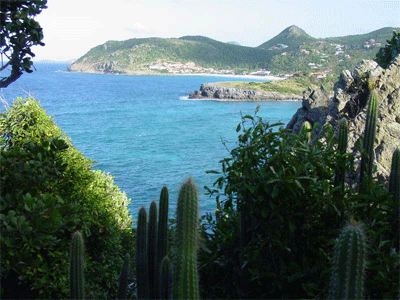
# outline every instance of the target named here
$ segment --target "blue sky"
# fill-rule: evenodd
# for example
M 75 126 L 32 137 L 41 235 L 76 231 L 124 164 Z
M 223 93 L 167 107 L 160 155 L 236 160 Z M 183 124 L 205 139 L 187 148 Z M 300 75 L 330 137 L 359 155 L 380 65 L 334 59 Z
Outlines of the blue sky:
M 77 59 L 93 47 L 109 40 L 124 40 L 132 38 L 155 37 L 179 37 L 187 35 L 203 35 L 223 42 L 236 41 L 242 45 L 255 47 L 272 38 L 290 25 L 297 25 L 314 37 L 319 38 L 366 33 L 384 27 L 400 27 L 400 1 L 363 1 L 289 0 L 285 1 L 279 0 L 48 0 L 48 7 L 36 18 L 43 27 L 46 46 L 34 48 L 35 60 L 49 59 L 54 60 L 66 60 Z

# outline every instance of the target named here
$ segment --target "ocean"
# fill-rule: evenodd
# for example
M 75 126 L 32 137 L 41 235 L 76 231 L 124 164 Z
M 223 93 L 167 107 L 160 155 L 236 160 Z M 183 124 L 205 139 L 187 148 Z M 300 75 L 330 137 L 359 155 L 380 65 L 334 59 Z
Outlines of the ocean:
M 204 186 L 212 186 L 218 175 L 205 173 L 209 170 L 221 170 L 220 160 L 229 156 L 229 150 L 237 146 L 236 126 L 241 122 L 241 115 L 254 114 L 256 107 L 260 105 L 258 116 L 271 123 L 280 121 L 286 124 L 302 103 L 294 101 L 276 102 L 240 102 L 201 100 L 188 100 L 189 93 L 200 88 L 201 83 L 249 79 L 201 76 L 133 76 L 73 73 L 65 72 L 68 64 L 36 63 L 36 71 L 31 74 L 26 74 L 6 88 L 0 90 L 0 95 L 10 104 L 18 97 L 26 98 L 30 95 L 39 100 L 49 115 L 53 116 L 56 123 L 72 140 L 73 144 L 87 157 L 95 161 L 94 168 L 104 171 L 115 177 L 115 183 L 132 200 L 128 208 L 135 219 L 140 206 L 149 207 L 151 200 L 158 200 L 162 186 L 166 184 L 170 193 L 170 209 L 173 214 L 180 185 L 188 176 L 194 179 L 199 189 L 201 213 L 215 211 L 215 199 L 205 195 Z

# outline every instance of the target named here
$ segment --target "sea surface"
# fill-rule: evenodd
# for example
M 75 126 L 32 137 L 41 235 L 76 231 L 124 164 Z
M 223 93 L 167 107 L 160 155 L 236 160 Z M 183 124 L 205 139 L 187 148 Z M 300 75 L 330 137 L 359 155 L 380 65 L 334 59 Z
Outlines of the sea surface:
M 202 83 L 245 79 L 202 76 L 131 76 L 73 73 L 65 72 L 68 64 L 37 63 L 35 73 L 26 74 L 6 88 L 0 90 L 0 95 L 10 104 L 18 97 L 32 96 L 39 100 L 49 115 L 53 116 L 56 123 L 72 139 L 72 143 L 87 157 L 95 161 L 94 168 L 110 173 L 121 190 L 126 192 L 131 201 L 129 208 L 134 218 L 142 205 L 148 207 L 151 200 L 158 200 L 160 191 L 163 185 L 167 186 L 170 192 L 170 209 L 173 214 L 180 185 L 187 177 L 192 177 L 198 185 L 199 191 L 201 213 L 213 212 L 215 208 L 215 199 L 205 195 L 204 185 L 211 187 L 218 176 L 214 174 L 206 174 L 206 170 L 221 170 L 220 160 L 229 156 L 229 150 L 236 147 L 237 136 L 236 129 L 241 120 L 241 115 L 254 114 L 256 107 L 260 105 L 258 115 L 270 123 L 279 122 L 287 123 L 301 104 L 300 102 L 238 102 L 203 100 L 189 100 L 188 95 L 191 91 L 198 90 Z M 0 110 L 5 111 L 4 104 Z

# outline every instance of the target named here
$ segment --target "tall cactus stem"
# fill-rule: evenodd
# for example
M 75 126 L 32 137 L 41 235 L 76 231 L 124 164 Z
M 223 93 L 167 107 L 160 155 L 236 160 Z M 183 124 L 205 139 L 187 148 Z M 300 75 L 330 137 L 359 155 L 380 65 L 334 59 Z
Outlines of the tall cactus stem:
M 376 91 L 372 91 L 369 98 L 367 112 L 365 128 L 363 142 L 363 148 L 361 160 L 361 166 L 360 183 L 361 189 L 364 189 L 368 181 L 372 178 L 372 174 L 374 161 L 374 146 L 376 130 L 376 126 L 377 118 L 379 103 L 378 95 Z
M 160 276 L 159 280 L 160 286 L 159 288 L 160 292 L 159 298 L 162 299 L 171 299 L 172 293 L 172 277 L 171 262 L 170 260 L 167 256 L 162 260 L 161 265 L 160 272 Z
M 366 255 L 366 238 L 361 225 L 354 223 L 346 225 L 343 230 L 335 247 L 332 272 L 330 296 L 331 299 L 363 299 L 364 293 L 365 277 Z
M 305 134 L 307 138 L 309 144 L 310 142 L 311 144 L 311 136 L 312 126 L 310 122 L 306 121 L 303 124 L 302 123 L 301 130 L 300 129 L 301 134 Z
M 393 198 L 395 202 L 400 202 L 400 148 L 397 148 L 393 153 L 392 160 L 390 176 L 389 183 L 389 192 L 392 193 Z
M 85 290 L 84 285 L 85 287 L 84 268 L 84 243 L 82 235 L 79 231 L 74 233 L 72 238 L 70 256 L 70 295 L 71 299 L 84 299 L 85 295 Z
M 158 271 L 157 264 L 157 223 L 158 223 L 157 218 L 157 205 L 155 201 L 152 201 L 150 205 L 149 215 L 148 230 L 148 253 L 149 275 L 149 290 L 150 294 L 149 295 L 150 299 L 156 299 L 158 296 L 158 292 L 157 294 L 158 289 L 156 284 L 157 280 Z
M 158 272 L 156 285 L 159 289 L 160 285 L 158 281 L 160 277 L 160 270 L 162 263 L 162 261 L 167 254 L 168 248 L 168 222 L 169 198 L 169 194 L 168 190 L 166 186 L 164 186 L 161 191 L 160 195 L 159 206 L 158 232 L 157 243 L 157 264 Z M 160 290 L 158 290 L 158 295 L 160 295 Z
M 126 299 L 127 290 L 128 284 L 128 278 L 130 270 L 130 257 L 129 253 L 127 253 L 124 259 L 123 267 L 121 272 L 120 279 L 118 295 L 118 298 L 116 299 Z
M 398 237 L 400 234 L 400 179 L 400 148 L 397 148 L 394 152 L 392 158 L 391 170 L 390 174 L 389 183 L 389 192 L 392 194 L 394 206 L 396 211 L 395 212 L 394 232 L 397 232 Z M 397 243 L 397 252 L 400 248 L 400 243 Z
M 198 202 L 197 189 L 192 179 L 189 178 L 182 186 L 179 193 L 177 206 L 176 229 L 176 244 L 177 248 L 176 254 L 174 290 L 174 298 L 181 299 L 199 299 L 199 292 L 197 268 L 198 229 Z
M 147 213 L 145 208 L 141 207 L 138 214 L 137 238 L 136 239 L 136 255 L 137 289 L 137 294 L 139 299 L 149 299 L 149 276 L 148 261 L 147 228 Z
M 339 128 L 338 141 L 338 152 L 341 156 L 345 154 L 347 150 L 348 140 L 348 130 L 347 123 L 346 119 L 343 118 L 340 122 Z M 342 193 L 344 193 L 345 183 L 345 166 L 342 165 L 343 159 L 337 168 L 335 176 L 335 186 L 341 186 Z

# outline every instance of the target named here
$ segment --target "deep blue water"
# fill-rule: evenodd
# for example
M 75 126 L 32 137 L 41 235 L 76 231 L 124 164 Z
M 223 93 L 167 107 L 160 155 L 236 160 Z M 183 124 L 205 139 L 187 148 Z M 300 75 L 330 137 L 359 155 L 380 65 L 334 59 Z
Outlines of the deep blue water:
M 237 134 L 235 130 L 241 119 L 241 114 L 253 114 L 257 104 L 261 105 L 258 114 L 266 121 L 287 123 L 300 106 L 300 102 L 229 102 L 186 100 L 190 92 L 199 88 L 201 83 L 236 80 L 240 79 L 198 76 L 124 76 L 59 72 L 66 69 L 67 64 L 36 64 L 37 71 L 31 74 L 25 74 L 18 80 L 0 93 L 10 103 L 19 96 L 25 98 L 30 94 L 40 101 L 41 105 L 72 140 L 73 144 L 88 158 L 95 160 L 94 168 L 110 173 L 115 178 L 115 182 L 131 199 L 130 208 L 132 215 L 136 216 L 139 207 L 143 205 L 148 207 L 151 200 L 156 200 L 163 185 L 167 185 L 170 192 L 171 209 L 174 209 L 180 184 L 188 177 L 193 177 L 199 187 L 201 212 L 215 210 L 215 199 L 205 196 L 203 186 L 212 186 L 217 176 L 205 173 L 206 170 L 220 170 L 220 160 L 230 154 L 220 140 L 226 141 L 227 148 L 232 149 L 236 146 Z

